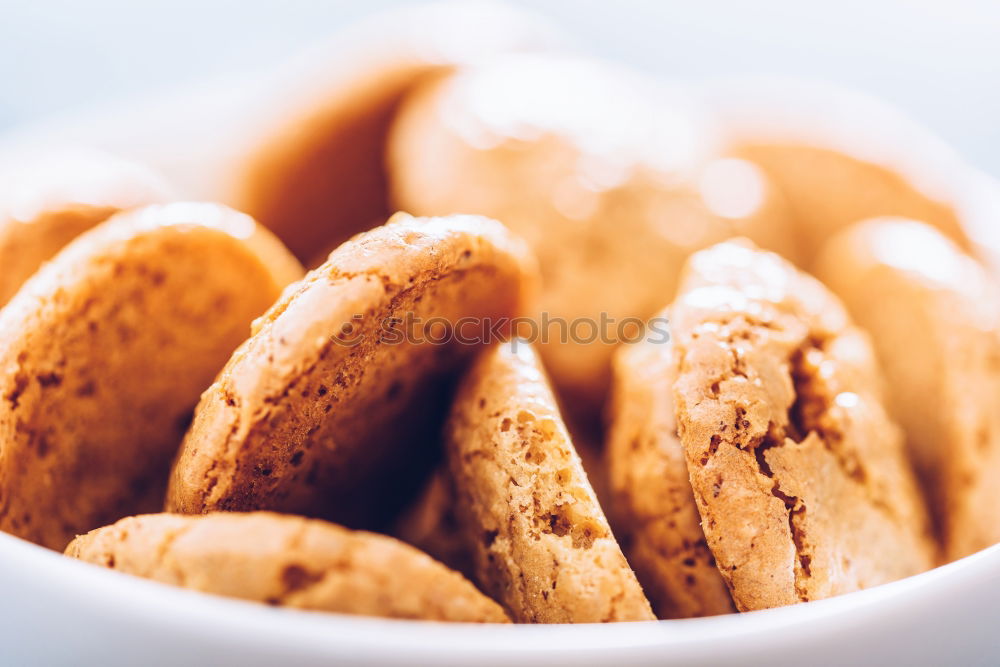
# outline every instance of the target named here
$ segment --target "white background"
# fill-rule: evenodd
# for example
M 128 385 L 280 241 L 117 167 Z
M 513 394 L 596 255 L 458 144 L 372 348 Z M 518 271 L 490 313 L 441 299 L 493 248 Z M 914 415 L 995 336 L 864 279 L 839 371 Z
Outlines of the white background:
M 670 77 L 696 79 L 708 76 L 769 73 L 804 75 L 851 85 L 896 103 L 951 142 L 970 161 L 1000 176 L 1000 0 L 842 0 L 666 1 L 514 0 L 552 18 L 591 52 Z M 304 0 L 88 0 L 0 0 L 0 130 L 46 115 L 187 81 L 255 70 L 326 36 L 350 19 L 400 2 L 373 0 L 362 2 L 320 2 Z

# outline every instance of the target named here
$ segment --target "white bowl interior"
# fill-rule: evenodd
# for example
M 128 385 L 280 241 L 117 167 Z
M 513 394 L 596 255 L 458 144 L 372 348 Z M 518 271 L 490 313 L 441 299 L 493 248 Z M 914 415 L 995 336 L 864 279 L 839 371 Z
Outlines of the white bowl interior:
M 351 664 L 513 665 L 543 661 L 550 665 L 665 664 L 740 664 L 766 662 L 770 665 L 896 661 L 902 664 L 946 663 L 961 655 L 962 662 L 990 664 L 1000 655 L 1000 633 L 992 628 L 1000 612 L 1000 545 L 921 575 L 837 598 L 779 609 L 702 619 L 593 626 L 475 626 L 387 620 L 280 609 L 181 590 L 80 563 L 8 535 L 0 534 L 0 664 L 75 664 L 82 658 L 101 665 L 239 664 L 243 666 L 282 664 L 308 665 Z M 212 197 L 214 180 L 199 178 L 227 137 L 212 131 L 263 95 L 267 77 L 155 96 L 25 128 L 0 140 L 0 146 L 13 147 L 71 143 L 106 149 L 149 163 L 175 179 L 188 197 Z M 175 152 L 174 146 L 199 146 L 197 152 Z M 1000 240 L 984 239 L 989 251 L 1000 248 Z M 982 232 L 996 234 L 996 225 L 987 224 Z

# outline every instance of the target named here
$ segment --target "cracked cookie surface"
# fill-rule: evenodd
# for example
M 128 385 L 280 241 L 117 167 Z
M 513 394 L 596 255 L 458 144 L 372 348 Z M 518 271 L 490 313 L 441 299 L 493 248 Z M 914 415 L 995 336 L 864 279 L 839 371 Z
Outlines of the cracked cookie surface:
M 117 215 L 80 236 L 33 276 L 0 313 L 0 529 L 60 551 L 74 535 L 131 514 L 161 509 L 170 466 L 199 397 L 249 331 L 251 323 L 279 296 L 283 287 L 301 276 L 302 268 L 274 236 L 245 215 L 216 204 L 177 203 L 156 205 Z
M 900 431 L 883 409 L 881 383 L 868 337 L 850 323 L 841 304 L 824 286 L 772 253 L 761 252 L 747 241 L 730 241 L 691 256 L 677 302 L 671 307 L 678 372 L 674 393 L 681 439 L 706 538 L 739 609 L 750 610 L 824 598 L 909 576 L 932 567 L 935 555 L 923 502 L 905 456 Z
M 332 612 L 397 618 L 465 622 L 509 622 L 501 608 L 460 575 L 415 549 L 386 536 L 351 530 L 326 522 L 264 512 L 247 513 L 217 513 L 201 516 L 158 514 L 130 517 L 76 538 L 65 551 L 71 557 L 126 573 L 189 589 L 275 605 Z
M 605 457 L 612 496 L 610 514 L 625 551 L 659 618 L 681 618 L 722 614 L 734 611 L 733 602 L 706 541 L 692 491 L 683 449 L 678 435 L 672 392 L 676 372 L 670 342 L 655 339 L 650 331 L 643 342 L 620 347 L 614 359 L 614 374 L 609 427 Z
M 226 510 L 270 509 L 327 518 L 356 527 L 381 527 L 395 514 L 439 454 L 439 430 L 453 378 L 479 347 L 448 338 L 442 345 L 430 342 L 442 333 L 429 327 L 432 319 L 458 327 L 462 317 L 493 323 L 520 315 L 532 291 L 535 266 L 525 247 L 497 221 L 471 216 L 419 219 L 398 213 L 387 224 L 353 238 L 331 254 L 329 260 L 286 291 L 280 300 L 255 323 L 253 335 L 238 349 L 202 399 L 174 467 L 166 509 L 186 513 Z
M 1000 401 L 1000 293 L 985 269 L 938 231 L 922 223 L 898 219 L 879 219 L 858 224 L 831 240 L 817 262 L 818 275 L 841 297 L 859 324 L 870 331 L 891 391 L 889 407 L 906 432 L 910 451 L 931 498 L 944 540 L 947 558 L 956 559 L 1000 541 L 1000 511 L 994 497 L 1000 485 L 1000 425 L 995 414 Z
M 485 351 L 461 383 L 446 428 L 446 455 L 456 490 L 458 512 L 473 553 L 477 578 L 484 589 L 504 604 L 515 621 L 541 623 L 602 622 L 654 619 L 650 606 L 617 543 L 583 469 L 535 353 L 525 341 L 499 344 Z

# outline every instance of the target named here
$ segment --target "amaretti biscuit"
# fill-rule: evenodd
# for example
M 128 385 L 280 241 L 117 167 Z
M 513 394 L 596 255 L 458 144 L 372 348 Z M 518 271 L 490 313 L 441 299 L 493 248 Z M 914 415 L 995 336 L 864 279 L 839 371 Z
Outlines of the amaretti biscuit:
M 477 578 L 483 589 L 502 603 L 516 622 L 553 623 L 631 621 L 654 618 L 640 587 L 616 541 L 576 453 L 536 355 L 524 340 L 516 340 L 496 345 L 482 354 L 460 385 L 446 428 L 447 459 L 456 491 L 456 509 L 472 547 Z
M 676 372 L 668 330 L 650 328 L 642 342 L 621 346 L 614 357 L 614 375 L 605 458 L 612 493 L 609 512 L 626 554 L 659 618 L 681 618 L 722 614 L 734 611 L 733 602 L 706 541 L 692 490 L 683 449 L 678 434 L 672 393 Z M 656 320 L 665 328 L 668 319 L 666 312 Z
M 326 522 L 264 512 L 247 513 L 215 513 L 203 516 L 155 514 L 130 517 L 76 538 L 65 551 L 70 557 L 137 576 L 198 591 L 280 606 L 323 611 L 395 618 L 463 622 L 509 622 L 502 609 L 461 576 L 424 554 L 389 537 L 361 531 L 353 531 Z
M 36 154 L 8 154 L 0 167 L 0 297 L 0 306 L 6 303 L 20 287 L 38 268 L 78 235 L 119 211 L 166 200 L 170 188 L 155 174 L 140 165 L 103 153 L 79 151 L 61 151 Z
M 843 299 L 858 324 L 870 331 L 890 389 L 888 406 L 905 431 L 910 451 L 934 501 L 933 508 L 940 523 L 948 558 L 958 558 L 1000 541 L 1000 505 L 995 501 L 1000 484 L 1000 423 L 997 419 L 997 407 L 1000 403 L 1000 291 L 983 267 L 937 230 L 921 223 L 897 219 L 867 221 L 848 229 L 830 241 L 817 262 L 817 275 Z
M 244 215 L 218 205 L 182 203 L 148 207 L 118 215 L 80 236 L 35 274 L 0 312 L 0 529 L 60 551 L 74 535 L 136 512 L 160 509 L 171 464 L 199 397 L 249 331 L 251 322 L 276 299 L 285 285 L 301 276 L 301 267 L 275 237 Z
M 500 324 L 527 309 L 538 271 L 526 247 L 496 221 L 470 216 L 424 219 L 398 214 L 383 226 L 355 237 L 332 253 L 327 261 L 294 286 L 256 323 L 252 337 L 236 351 L 214 384 L 205 392 L 175 465 L 168 496 L 167 509 L 187 513 L 227 510 L 271 509 L 335 519 L 353 526 L 382 526 L 400 507 L 438 456 L 439 432 L 454 376 L 478 349 L 481 336 L 506 331 Z
M 751 610 L 825 598 L 923 572 L 934 564 L 935 549 L 922 500 L 903 448 L 902 433 L 883 408 L 883 388 L 868 336 L 851 324 L 842 305 L 825 287 L 774 254 L 760 251 L 747 241 L 732 241 L 695 253 L 688 263 L 677 301 L 671 307 L 677 369 L 674 396 L 679 432 L 706 539 L 739 610 Z
M 447 465 L 441 465 L 432 475 L 416 498 L 394 522 L 393 535 L 429 554 L 436 559 L 469 577 L 474 579 L 473 546 L 466 538 L 459 515 L 459 506 L 454 483 Z M 600 443 L 590 440 L 588 431 L 574 428 L 572 424 L 567 424 L 575 451 L 578 455 L 588 480 L 600 504 L 605 507 L 610 495 L 607 478 L 607 471 L 602 458 Z
M 311 263 L 323 250 L 327 253 L 349 237 L 384 221 L 394 209 L 390 208 L 384 161 L 387 132 L 402 100 L 423 83 L 448 70 L 498 52 L 539 49 L 555 41 L 552 30 L 530 13 L 497 3 L 442 2 L 380 13 L 339 34 L 329 48 L 311 52 L 309 62 L 286 68 L 280 80 L 273 81 L 267 97 L 242 122 L 246 137 L 236 152 L 225 198 L 272 229 L 304 262 Z
M 671 90 L 629 71 L 584 59 L 551 55 L 506 55 L 459 71 L 420 88 L 405 100 L 390 134 L 388 154 L 391 193 L 398 208 L 427 216 L 463 212 L 495 216 L 527 239 L 540 261 L 544 281 L 538 317 L 547 336 L 538 348 L 571 412 L 596 415 L 610 379 L 610 359 L 624 319 L 650 317 L 673 296 L 680 267 L 688 253 L 737 233 L 752 235 L 759 230 L 783 239 L 784 209 L 758 168 L 735 159 L 709 167 L 715 148 L 713 131 L 702 123 L 697 108 L 683 92 Z
M 964 191 L 973 175 L 949 146 L 903 114 L 878 100 L 833 85 L 776 77 L 753 77 L 727 83 L 722 81 L 704 87 L 703 100 L 717 118 L 727 153 L 759 165 L 786 198 L 801 252 L 785 256 L 808 268 L 825 241 L 845 226 L 874 216 L 893 215 L 927 221 L 964 247 L 970 245 L 962 224 Z

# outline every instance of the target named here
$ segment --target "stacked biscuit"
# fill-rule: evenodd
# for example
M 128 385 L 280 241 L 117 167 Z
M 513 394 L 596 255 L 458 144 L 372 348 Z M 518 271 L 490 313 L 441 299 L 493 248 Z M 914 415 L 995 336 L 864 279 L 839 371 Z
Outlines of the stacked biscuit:
M 509 21 L 497 53 L 424 57 L 413 48 L 370 65 L 259 134 L 235 180 L 233 205 L 180 202 L 148 171 L 106 156 L 50 156 L 28 168 L 17 160 L 0 212 L 0 529 L 84 561 L 190 589 L 276 605 L 356 614 L 449 621 L 547 623 L 630 621 L 723 614 L 821 599 L 906 577 L 1000 542 L 1000 511 L 990 493 L 1000 475 L 1000 431 L 991 413 L 1000 396 L 1000 304 L 993 274 L 973 255 L 954 167 L 935 175 L 944 149 L 917 132 L 898 147 L 845 136 L 886 120 L 867 103 L 793 86 L 749 105 L 730 89 L 696 97 L 607 64 L 567 55 L 504 52 L 536 34 Z

